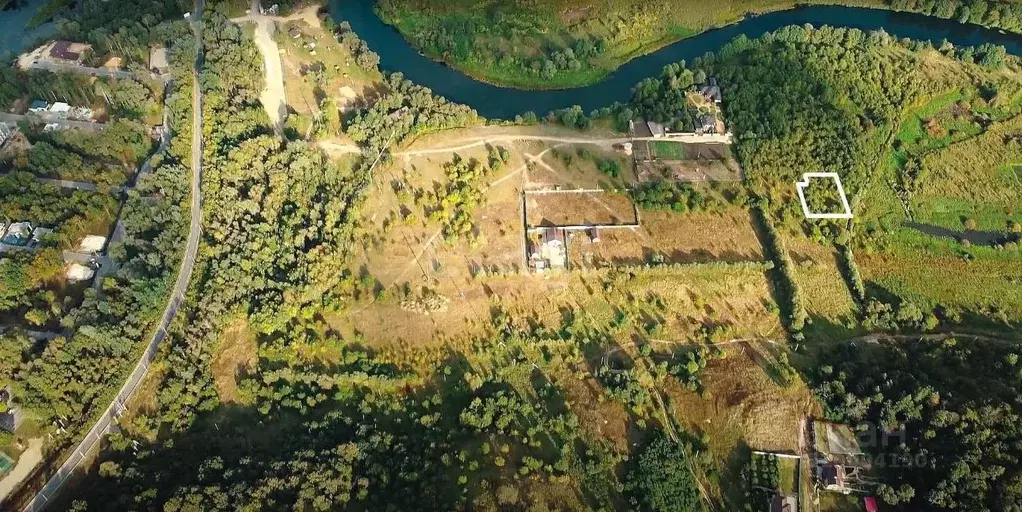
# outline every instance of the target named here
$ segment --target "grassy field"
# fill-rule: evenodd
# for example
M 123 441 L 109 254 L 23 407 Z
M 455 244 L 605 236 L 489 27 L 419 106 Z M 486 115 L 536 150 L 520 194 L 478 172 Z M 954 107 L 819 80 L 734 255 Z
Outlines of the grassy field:
M 288 125 L 303 136 L 308 133 L 313 139 L 336 137 L 340 135 L 341 112 L 361 101 L 382 78 L 378 73 L 368 72 L 357 66 L 353 57 L 333 35 L 325 31 L 316 17 L 313 15 L 279 25 L 274 37 L 280 47 L 286 97 L 289 111 Z
M 793 8 L 797 2 L 789 0 L 727 0 L 715 2 L 657 0 L 651 3 L 631 0 L 608 0 L 593 3 L 576 0 L 559 0 L 538 3 L 524 0 L 493 2 L 489 0 L 383 0 L 377 6 L 377 12 L 427 55 L 450 64 L 478 79 L 494 83 L 529 89 L 576 87 L 597 82 L 626 61 L 709 29 L 736 22 L 748 14 Z M 881 7 L 886 4 L 881 0 L 854 0 L 841 3 Z
M 841 339 L 851 337 L 859 333 L 858 324 L 858 308 L 841 273 L 837 252 L 833 247 L 821 245 L 800 236 L 785 236 L 784 242 L 794 262 L 794 272 L 796 283 L 805 296 L 810 322 L 804 330 L 808 340 Z
M 667 160 L 683 160 L 691 158 L 686 150 L 685 145 L 676 142 L 664 141 L 653 141 L 649 144 L 657 158 Z
M 1022 196 L 1022 179 L 1017 170 L 1022 160 L 1019 138 L 1022 134 L 1022 97 L 1017 70 L 981 71 L 948 61 L 928 57 L 921 68 L 938 84 L 953 78 L 959 84 L 925 98 L 903 116 L 882 179 L 875 180 L 858 222 L 866 229 L 856 256 L 868 289 L 882 297 L 897 297 L 943 313 L 952 323 L 971 322 L 1003 324 L 1022 319 L 1022 252 L 1017 247 L 1015 230 L 1022 219 L 1018 198 Z
M 763 261 L 762 249 L 758 240 L 748 210 L 733 208 L 722 214 L 710 213 L 692 213 L 680 214 L 668 211 L 649 211 L 641 213 L 642 227 L 636 230 L 603 230 L 600 234 L 600 243 L 592 243 L 584 239 L 575 245 L 576 251 L 571 255 L 576 265 L 591 266 L 619 265 L 623 264 L 638 265 L 649 263 L 656 257 L 667 263 L 690 263 L 719 261 L 736 262 L 748 261 L 752 262 Z

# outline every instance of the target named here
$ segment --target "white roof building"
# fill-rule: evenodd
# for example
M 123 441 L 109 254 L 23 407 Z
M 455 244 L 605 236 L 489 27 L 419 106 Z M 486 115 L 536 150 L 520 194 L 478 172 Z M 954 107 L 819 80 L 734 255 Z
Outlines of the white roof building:
M 54 231 L 48 228 L 38 227 L 33 230 L 31 239 L 30 244 L 34 246 L 42 243 L 44 237 L 48 235 Z
M 50 106 L 48 110 L 49 112 L 57 114 L 66 114 L 70 112 L 71 108 L 69 104 L 62 102 L 57 102 Z
M 77 263 L 72 263 L 67 267 L 66 274 L 68 281 L 73 283 L 87 280 L 92 278 L 95 274 L 95 270 L 87 266 Z
M 88 235 L 83 238 L 79 245 L 77 252 L 81 253 L 90 254 L 101 253 L 106 244 L 106 237 L 93 235 Z

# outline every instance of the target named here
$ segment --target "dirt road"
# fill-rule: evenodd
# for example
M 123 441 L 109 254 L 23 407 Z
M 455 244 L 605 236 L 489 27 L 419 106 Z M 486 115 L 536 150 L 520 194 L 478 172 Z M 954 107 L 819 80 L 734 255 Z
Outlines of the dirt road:
M 261 15 L 258 0 L 253 0 L 250 13 L 243 17 L 231 19 L 234 23 L 254 22 L 256 26 L 254 41 L 264 60 L 264 87 L 259 99 L 278 133 L 282 133 L 283 124 L 287 117 L 287 107 L 281 59 L 278 46 L 273 37 L 276 30 L 275 20 L 284 20 L 281 18 Z

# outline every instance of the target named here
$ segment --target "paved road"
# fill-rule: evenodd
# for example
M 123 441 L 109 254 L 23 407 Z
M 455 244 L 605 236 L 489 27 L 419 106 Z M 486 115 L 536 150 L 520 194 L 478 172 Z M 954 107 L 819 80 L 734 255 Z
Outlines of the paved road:
M 93 451 L 124 409 L 124 405 L 133 395 L 142 382 L 161 342 L 167 335 L 167 329 L 182 304 L 191 276 L 198 248 L 201 229 L 201 201 L 200 190 L 202 143 L 202 99 L 198 81 L 198 71 L 202 61 L 201 47 L 196 59 L 196 68 L 193 78 L 193 134 L 191 192 L 191 218 L 186 248 L 175 286 L 157 327 L 143 355 L 116 397 L 71 455 L 23 510 L 27 512 L 34 512 L 43 510 L 89 453 Z M 203 0 L 196 0 L 196 7 L 192 25 L 196 38 L 201 41 L 201 26 L 199 22 L 203 6 Z
M 47 61 L 38 61 L 26 63 L 20 67 L 48 71 L 56 73 L 79 73 L 94 76 L 127 79 L 137 79 L 137 74 L 123 70 L 104 68 L 96 68 L 80 65 L 59 63 Z

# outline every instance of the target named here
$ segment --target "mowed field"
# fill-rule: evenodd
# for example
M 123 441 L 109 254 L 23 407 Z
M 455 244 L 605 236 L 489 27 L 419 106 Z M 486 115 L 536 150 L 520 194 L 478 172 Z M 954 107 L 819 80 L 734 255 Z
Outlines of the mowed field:
M 763 262 L 762 246 L 758 240 L 748 209 L 733 207 L 723 213 L 691 212 L 681 214 L 669 211 L 644 211 L 640 213 L 641 227 L 635 230 L 601 230 L 598 244 L 582 238 L 575 246 L 575 251 L 570 254 L 575 265 L 594 267 L 622 265 L 641 265 L 657 259 L 667 263 L 728 262 Z

